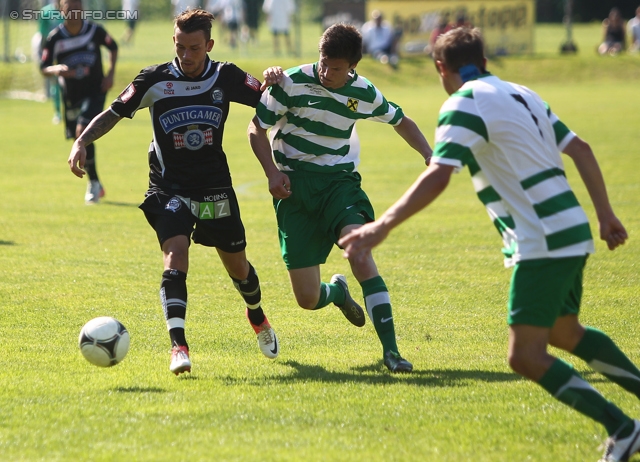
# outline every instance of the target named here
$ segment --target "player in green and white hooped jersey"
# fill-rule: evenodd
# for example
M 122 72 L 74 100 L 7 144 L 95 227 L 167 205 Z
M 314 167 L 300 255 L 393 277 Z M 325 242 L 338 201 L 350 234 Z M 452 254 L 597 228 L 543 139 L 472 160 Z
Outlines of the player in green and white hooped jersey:
M 594 251 L 587 218 L 567 182 L 560 151 L 573 160 L 592 200 L 599 222 L 600 235 L 611 251 L 625 242 L 628 236 L 625 229 L 612 210 L 599 166 L 589 145 L 568 129 L 531 89 L 504 81 L 486 72 L 482 38 L 478 29 L 460 28 L 443 35 L 435 44 L 434 59 L 444 88 L 450 96 L 440 110 L 433 157 L 429 167 L 406 193 L 377 220 L 354 231 L 339 241 L 350 259 L 382 242 L 393 228 L 432 202 L 446 187 L 453 172 L 468 166 L 478 196 L 503 239 L 506 266 L 514 266 L 509 297 L 509 365 L 518 373 L 536 382 L 557 399 L 602 424 L 610 435 L 603 461 L 626 460 L 640 448 L 640 421 L 631 419 L 599 393 L 568 364 L 546 352 L 549 344 L 585 360 L 589 366 L 640 398 L 640 371 L 605 333 L 579 323 L 583 270 L 588 254 Z
M 362 326 L 365 318 L 361 308 L 351 299 L 344 277 L 336 274 L 329 283 L 321 282 L 320 268 L 340 237 L 374 219 L 373 207 L 361 187 L 360 174 L 356 171 L 359 163 L 359 142 L 354 128 L 356 121 L 366 119 L 392 125 L 397 133 L 427 161 L 433 151 L 415 123 L 396 105 L 388 101 L 372 83 L 357 74 L 355 69 L 362 56 L 361 35 L 353 26 L 338 24 L 326 30 L 319 43 L 320 56 L 317 63 L 303 65 L 286 71 L 282 81 L 264 93 L 248 132 L 250 143 L 268 178 L 277 218 L 282 255 L 288 269 L 295 298 L 302 308 L 315 310 L 334 302 L 353 324 Z M 367 311 L 382 344 L 384 364 L 393 372 L 410 372 L 413 366 L 401 357 L 398 351 L 389 293 L 370 252 L 349 260 L 352 272 L 362 288 Z M 275 78 L 266 72 L 264 78 Z M 269 128 L 271 141 L 266 136 Z

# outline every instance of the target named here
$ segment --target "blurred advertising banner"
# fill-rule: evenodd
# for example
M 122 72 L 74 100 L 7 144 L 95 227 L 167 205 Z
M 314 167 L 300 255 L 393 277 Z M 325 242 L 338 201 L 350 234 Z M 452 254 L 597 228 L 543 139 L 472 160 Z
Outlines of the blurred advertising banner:
M 535 0 L 469 0 L 463 1 L 441 0 L 369 0 L 366 4 L 366 20 L 370 19 L 372 11 L 378 10 L 393 27 L 402 32 L 400 51 L 403 55 L 416 54 L 429 54 L 434 41 L 439 32 L 454 27 L 457 22 L 481 28 L 485 40 L 486 54 L 493 56 L 498 56 L 533 53 L 535 13 Z
M 322 19 L 323 30 L 334 24 L 342 22 L 352 24 L 357 28 L 361 28 L 364 22 L 368 20 L 365 16 L 365 0 L 340 0 L 336 1 L 326 0 L 323 3 L 323 21 Z

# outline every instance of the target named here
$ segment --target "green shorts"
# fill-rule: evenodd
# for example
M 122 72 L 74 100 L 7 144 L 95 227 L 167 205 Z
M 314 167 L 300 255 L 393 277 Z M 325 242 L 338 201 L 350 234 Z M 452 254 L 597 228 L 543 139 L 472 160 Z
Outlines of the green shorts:
M 551 328 L 559 317 L 571 314 L 579 314 L 582 293 L 583 270 L 587 260 L 586 256 L 551 259 L 540 259 L 520 261 L 514 268 L 511 280 L 508 309 L 508 325 L 520 324 Z
M 292 194 L 288 199 L 274 200 L 274 206 L 277 218 L 280 246 L 283 259 L 288 269 L 298 269 L 324 264 L 333 247 L 337 242 L 344 227 L 351 224 L 363 224 L 374 220 L 374 212 L 368 197 L 361 188 L 361 176 L 357 173 L 347 172 L 318 173 L 314 172 L 285 172 L 290 178 Z

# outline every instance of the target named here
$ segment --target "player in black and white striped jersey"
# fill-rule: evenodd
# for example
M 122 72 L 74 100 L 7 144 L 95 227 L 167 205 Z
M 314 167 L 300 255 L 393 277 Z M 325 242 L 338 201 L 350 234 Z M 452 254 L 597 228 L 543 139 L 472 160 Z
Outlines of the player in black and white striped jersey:
M 224 266 L 247 306 L 246 315 L 257 336 L 260 349 L 265 356 L 273 359 L 279 354 L 277 337 L 261 307 L 261 291 L 257 273 L 247 259 L 245 233 L 226 158 L 222 145 L 224 130 L 231 102 L 256 107 L 262 93 L 260 82 L 231 63 L 212 61 L 207 54 L 214 45 L 211 35 L 212 14 L 200 9 L 190 9 L 176 17 L 174 32 L 175 60 L 146 68 L 128 85 L 108 109 L 95 118 L 74 144 L 68 161 L 74 175 L 83 176 L 86 146 L 111 130 L 123 117 L 132 118 L 139 109 L 149 108 L 154 137 L 149 148 L 149 186 L 144 203 L 140 207 L 156 232 L 163 254 L 164 270 L 162 277 L 160 296 L 173 349 L 170 370 L 177 375 L 192 369 L 185 334 L 185 323 L 187 300 L 187 278 L 190 241 L 209 247 L 215 247 Z

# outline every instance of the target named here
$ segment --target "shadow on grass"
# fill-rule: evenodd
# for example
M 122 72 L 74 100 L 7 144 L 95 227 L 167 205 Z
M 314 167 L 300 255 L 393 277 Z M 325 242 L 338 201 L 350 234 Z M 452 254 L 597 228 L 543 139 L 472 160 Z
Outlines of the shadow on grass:
M 120 207 L 136 207 L 136 208 L 141 204 L 137 202 L 133 203 L 121 202 L 104 200 L 100 202 L 102 203 L 101 204 Z
M 277 375 L 252 379 L 233 377 L 219 377 L 226 383 L 230 385 L 238 383 L 251 383 L 255 381 L 255 385 L 262 385 L 269 381 L 281 383 L 304 382 L 312 381 L 326 383 L 338 383 L 353 382 L 367 384 L 404 384 L 417 386 L 440 387 L 459 387 L 468 386 L 475 382 L 507 382 L 525 380 L 514 373 L 499 372 L 476 370 L 415 370 L 409 374 L 391 374 L 385 367 L 381 361 L 372 365 L 354 368 L 352 372 L 336 372 L 330 371 L 319 365 L 310 365 L 302 364 L 296 361 L 285 361 L 280 364 L 293 368 L 293 373 L 288 375 Z
M 165 393 L 166 390 L 156 387 L 144 387 L 132 386 L 130 387 L 118 387 L 114 388 L 114 391 L 124 393 Z
M 11 246 L 16 245 L 14 241 L 8 241 L 0 240 L 0 245 L 9 246 Z

